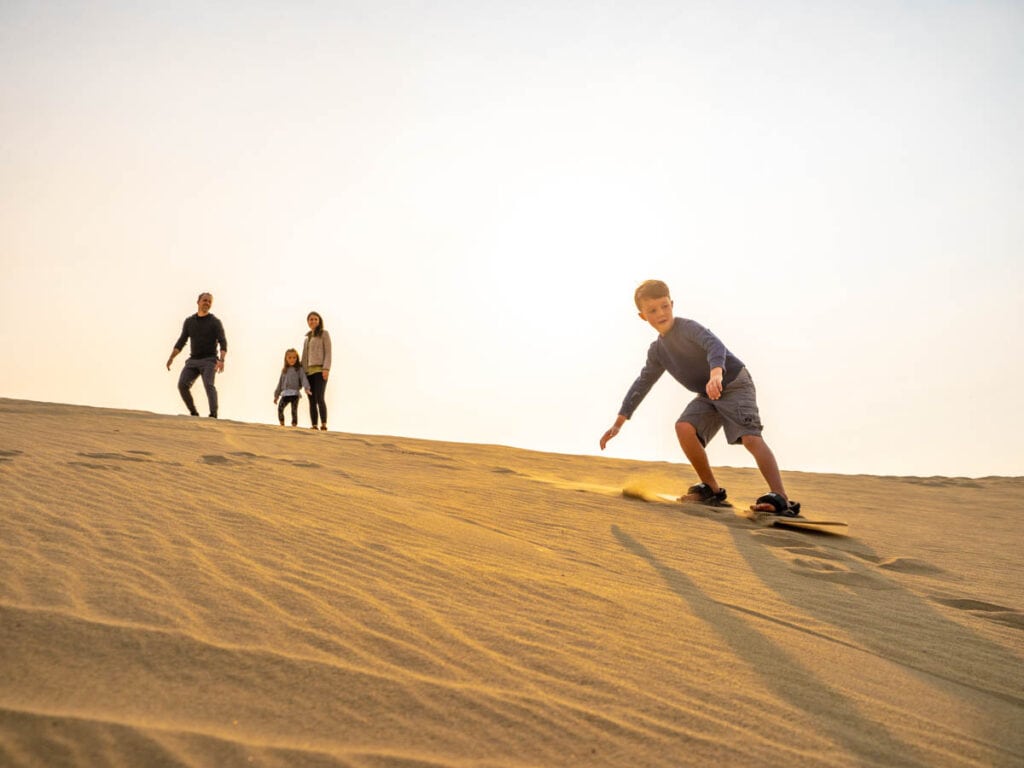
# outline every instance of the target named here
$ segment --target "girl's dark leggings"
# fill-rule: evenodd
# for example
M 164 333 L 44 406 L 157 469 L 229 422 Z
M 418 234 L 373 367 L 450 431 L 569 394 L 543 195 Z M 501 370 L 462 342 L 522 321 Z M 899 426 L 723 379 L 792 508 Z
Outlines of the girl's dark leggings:
M 279 399 L 278 408 L 278 413 L 279 421 L 284 422 L 285 407 L 290 404 L 291 410 L 291 422 L 294 427 L 297 423 L 297 410 L 299 395 L 291 395 L 289 396 L 283 396 Z
M 322 372 L 319 372 L 308 375 L 308 379 L 312 393 L 309 398 L 309 405 L 311 425 L 315 427 L 318 423 L 318 418 L 321 423 L 326 425 L 327 421 L 327 409 L 325 401 L 325 391 L 327 383 L 323 378 Z

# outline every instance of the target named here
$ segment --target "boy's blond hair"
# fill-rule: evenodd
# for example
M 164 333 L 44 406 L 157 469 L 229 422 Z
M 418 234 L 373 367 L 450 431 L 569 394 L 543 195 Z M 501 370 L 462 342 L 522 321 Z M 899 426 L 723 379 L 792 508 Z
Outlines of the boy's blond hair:
M 641 304 L 643 300 L 654 299 L 658 299 L 670 296 L 669 288 L 666 283 L 660 280 L 646 280 L 637 287 L 634 296 L 635 303 L 638 310 L 642 310 Z

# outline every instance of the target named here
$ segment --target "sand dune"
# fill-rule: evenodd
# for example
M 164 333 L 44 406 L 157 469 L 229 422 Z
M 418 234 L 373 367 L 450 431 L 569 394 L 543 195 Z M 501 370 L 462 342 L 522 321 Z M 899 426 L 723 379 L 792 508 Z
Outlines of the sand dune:
M 787 473 L 787 484 L 808 511 L 849 521 L 842 534 L 758 528 L 735 513 L 624 498 L 625 486 L 675 493 L 692 480 L 687 467 L 539 453 L 507 448 L 337 433 L 0 399 L 0 766 L 490 766 L 1019 766 L 1024 764 L 1024 547 L 1024 478 L 904 478 Z M 732 498 L 745 503 L 763 491 L 756 471 L 736 468 L 720 472 Z

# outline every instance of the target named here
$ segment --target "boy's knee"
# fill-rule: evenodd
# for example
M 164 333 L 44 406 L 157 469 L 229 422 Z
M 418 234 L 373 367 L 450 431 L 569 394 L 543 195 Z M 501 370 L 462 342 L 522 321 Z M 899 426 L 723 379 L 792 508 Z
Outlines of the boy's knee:
M 680 421 L 676 423 L 676 430 L 677 436 L 681 444 L 686 445 L 698 445 L 703 446 L 704 442 L 698 433 L 696 427 L 692 423 Z
M 681 436 L 696 436 L 696 429 L 693 424 L 683 421 L 678 421 L 675 426 L 677 434 Z
M 763 439 L 760 435 L 747 434 L 749 435 L 744 435 L 740 438 L 742 445 L 751 451 L 755 451 L 766 445 Z

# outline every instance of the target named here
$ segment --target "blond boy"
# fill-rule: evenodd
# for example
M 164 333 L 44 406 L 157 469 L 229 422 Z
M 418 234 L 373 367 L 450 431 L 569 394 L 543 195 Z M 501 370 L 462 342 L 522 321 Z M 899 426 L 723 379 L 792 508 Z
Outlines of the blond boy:
M 714 506 L 723 505 L 727 497 L 726 491 L 718 483 L 710 466 L 705 447 L 718 431 L 724 428 L 728 443 L 743 445 L 752 455 L 770 491 L 756 500 L 755 508 L 788 516 L 798 516 L 800 505 L 788 499 L 775 457 L 763 438 L 754 384 L 744 364 L 709 330 L 693 320 L 675 317 L 669 287 L 660 280 L 647 280 L 636 289 L 634 297 L 640 318 L 651 325 L 660 336 L 650 347 L 645 365 L 625 396 L 614 424 L 600 437 L 601 450 L 616 435 L 663 373 L 667 371 L 683 386 L 697 395 L 687 406 L 676 422 L 676 432 L 681 448 L 702 482 L 687 489 L 684 499 Z

